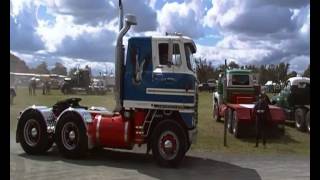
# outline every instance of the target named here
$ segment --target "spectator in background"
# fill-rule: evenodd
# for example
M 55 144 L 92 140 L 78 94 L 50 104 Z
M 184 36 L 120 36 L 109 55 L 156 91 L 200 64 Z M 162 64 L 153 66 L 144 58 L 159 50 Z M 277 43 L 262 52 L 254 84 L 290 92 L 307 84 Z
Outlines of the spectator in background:
M 256 103 L 253 111 L 256 122 L 256 146 L 254 147 L 258 147 L 260 137 L 261 139 L 262 137 L 263 144 L 265 148 L 266 142 L 266 134 L 267 128 L 266 130 L 267 122 L 270 118 L 271 115 L 270 112 L 268 104 L 267 96 L 266 96 L 263 91 L 260 95 L 259 93 L 259 99 Z
M 16 92 L 14 88 L 11 87 L 10 90 L 10 105 L 13 105 L 14 103 L 14 97 L 16 96 Z

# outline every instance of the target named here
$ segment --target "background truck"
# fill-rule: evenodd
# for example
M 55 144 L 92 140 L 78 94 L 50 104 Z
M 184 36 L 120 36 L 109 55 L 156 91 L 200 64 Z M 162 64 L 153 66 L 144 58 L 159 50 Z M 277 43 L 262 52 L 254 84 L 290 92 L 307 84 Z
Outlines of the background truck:
M 298 130 L 302 131 L 306 131 L 310 132 L 310 78 L 304 77 L 293 77 L 288 79 L 284 88 L 279 94 L 271 98 L 271 103 L 284 109 L 286 114 L 287 120 L 295 121 L 295 125 Z
M 105 80 L 101 79 L 92 79 L 91 83 L 90 83 L 88 92 L 89 94 L 98 95 L 105 95 L 107 91 L 106 85 L 105 84 Z
M 254 74 L 251 70 L 235 69 L 227 69 L 224 73 L 219 74 L 218 85 L 218 90 L 213 95 L 213 117 L 216 121 L 220 121 L 223 116 L 227 124 L 227 128 L 229 132 L 234 134 L 234 136 L 238 138 L 250 134 L 254 132 L 255 123 L 255 119 L 253 117 L 253 110 L 254 104 L 257 100 L 258 95 L 260 92 L 260 85 L 253 83 L 256 81 Z M 284 126 L 285 116 L 283 110 L 280 108 L 269 104 L 271 115 L 271 121 L 268 122 L 268 126 L 270 130 L 274 129 L 279 132 L 284 133 Z
M 77 92 L 82 92 L 89 93 L 89 86 L 91 82 L 91 76 L 90 69 L 86 68 L 82 69 L 77 69 L 77 71 L 76 71 L 68 77 L 64 78 L 64 81 L 61 87 L 61 92 L 65 94 L 73 94 Z
M 216 81 L 214 79 L 210 79 L 205 83 L 198 84 L 200 85 L 198 87 L 199 91 L 207 91 L 211 92 L 215 91 L 216 87 Z
M 37 106 L 32 106 L 22 111 L 18 119 L 16 141 L 20 143 L 25 152 L 32 154 L 37 154 L 45 152 L 51 147 L 52 143 L 56 143 L 60 153 L 66 157 L 76 158 L 84 156 L 88 150 L 97 147 L 103 147 L 125 149 L 132 149 L 134 145 L 147 144 L 147 151 L 152 150 L 153 157 L 161 165 L 178 166 L 193 142 L 195 142 L 197 131 L 197 114 L 198 100 L 196 75 L 192 68 L 193 55 L 196 51 L 196 46 L 190 38 L 179 35 L 171 35 L 155 37 L 131 37 L 128 41 L 126 57 L 124 59 L 124 47 L 122 41 L 123 37 L 132 25 L 137 25 L 134 15 L 126 15 L 124 28 L 122 25 L 122 6 L 120 0 L 120 31 L 117 38 L 116 48 L 115 81 L 115 95 L 116 105 L 112 112 L 102 107 L 96 107 L 88 108 L 79 104 L 80 98 L 74 98 L 56 103 L 53 107 Z

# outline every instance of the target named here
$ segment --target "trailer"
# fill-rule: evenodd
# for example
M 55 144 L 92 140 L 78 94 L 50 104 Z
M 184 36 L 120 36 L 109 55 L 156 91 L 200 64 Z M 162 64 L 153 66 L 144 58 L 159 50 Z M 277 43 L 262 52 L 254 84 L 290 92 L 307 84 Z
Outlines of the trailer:
M 191 38 L 177 34 L 169 34 L 165 36 L 153 37 L 131 37 L 128 41 L 127 53 L 125 58 L 125 50 L 122 39 L 131 26 L 137 24 L 135 16 L 126 14 L 124 27 L 122 23 L 123 14 L 121 1 L 119 1 L 120 13 L 120 31 L 116 42 L 115 87 L 115 106 L 112 112 L 103 107 L 88 107 L 80 105 L 80 98 L 73 98 L 57 102 L 53 107 L 39 106 L 31 106 L 22 111 L 18 119 L 16 135 L 16 140 L 28 154 L 40 154 L 49 150 L 54 142 L 57 146 L 59 151 L 63 156 L 70 158 L 77 158 L 85 156 L 90 149 L 101 148 L 133 149 L 134 145 L 147 145 L 147 152 L 152 151 L 153 156 L 158 164 L 171 167 L 175 167 L 179 165 L 197 136 L 197 124 L 198 120 L 197 113 L 198 104 L 197 81 L 196 73 L 192 68 L 193 55 L 196 51 L 196 46 Z
M 220 74 L 218 82 L 218 91 L 213 94 L 213 119 L 217 121 L 221 121 L 222 116 L 226 122 L 227 126 L 227 130 L 235 136 L 235 137 L 240 138 L 246 135 L 254 134 L 255 130 L 255 120 L 253 114 L 254 103 L 256 102 L 261 90 L 259 85 L 255 83 L 256 81 L 254 74 L 251 70 L 235 69 L 228 69 L 224 71 L 226 72 Z M 274 130 L 283 134 L 284 130 L 285 115 L 282 109 L 276 106 L 269 105 L 271 115 L 271 119 L 268 123 L 268 127 L 272 133 L 273 129 Z

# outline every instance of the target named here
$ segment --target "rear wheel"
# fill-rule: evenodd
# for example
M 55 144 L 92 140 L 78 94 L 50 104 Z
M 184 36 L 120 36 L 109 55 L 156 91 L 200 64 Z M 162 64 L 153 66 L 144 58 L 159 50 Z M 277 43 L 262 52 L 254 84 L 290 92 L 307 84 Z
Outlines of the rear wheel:
M 167 120 L 160 123 L 155 127 L 153 136 L 152 137 L 151 145 L 153 157 L 154 157 L 158 164 L 162 166 L 177 167 L 185 156 L 187 144 L 187 138 L 184 132 L 182 127 L 177 123 L 169 120 Z
M 88 139 L 86 134 L 86 130 L 85 126 L 77 116 L 70 114 L 63 116 L 59 121 L 56 127 L 56 133 L 55 135 L 56 139 L 56 143 L 61 154 L 66 157 L 69 158 L 79 158 L 85 156 L 87 152 L 88 148 Z
M 216 102 L 214 103 L 213 112 L 213 119 L 217 122 L 221 122 L 221 117 L 219 115 L 218 103 Z
M 225 111 L 225 121 L 227 121 L 227 129 L 229 133 L 233 133 L 232 129 L 233 127 L 233 121 L 232 123 L 233 115 L 233 110 L 229 108 Z
M 47 128 L 46 124 L 39 113 L 30 113 L 25 115 L 20 119 L 20 121 L 18 125 L 18 134 L 17 134 L 20 141 L 20 143 L 24 151 L 29 154 L 40 154 L 45 152 L 49 149 L 50 149 L 53 143 L 52 139 L 50 139 L 48 134 L 47 132 Z
M 307 130 L 310 134 L 310 110 L 309 110 L 306 115 L 306 119 L 305 117 L 306 120 L 306 124 Z
M 233 113 L 232 122 L 233 126 L 232 131 L 235 137 L 238 138 L 242 137 L 242 134 L 241 130 L 242 130 L 238 120 L 237 113 L 235 110 Z
M 305 116 L 306 112 L 305 109 L 301 108 L 299 108 L 295 110 L 295 124 L 297 129 L 301 131 L 305 131 L 306 129 Z

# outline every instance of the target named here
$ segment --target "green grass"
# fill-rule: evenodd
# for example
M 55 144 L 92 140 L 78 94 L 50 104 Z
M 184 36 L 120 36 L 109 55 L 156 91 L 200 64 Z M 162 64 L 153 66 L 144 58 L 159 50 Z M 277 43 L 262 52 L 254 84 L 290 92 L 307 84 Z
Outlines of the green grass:
M 287 126 L 285 136 L 278 138 L 267 139 L 267 147 L 265 150 L 262 146 L 258 148 L 254 148 L 254 138 L 249 138 L 240 140 L 235 138 L 229 133 L 227 135 L 228 148 L 223 146 L 223 123 L 215 122 L 212 118 L 212 94 L 207 92 L 201 92 L 199 98 L 199 111 L 198 134 L 197 143 L 192 145 L 192 149 L 198 151 L 223 152 L 227 153 L 266 154 L 291 154 L 310 155 L 310 139 L 309 134 L 300 132 L 293 127 Z M 20 111 L 21 111 L 28 106 L 35 104 L 36 105 L 41 105 L 52 106 L 56 101 L 71 97 L 82 97 L 80 104 L 87 106 L 103 106 L 109 109 L 113 109 L 114 102 L 113 95 L 109 93 L 103 96 L 83 95 L 63 95 L 57 90 L 52 90 L 51 95 L 42 95 L 40 90 L 37 91 L 37 96 L 29 96 L 26 88 L 19 88 L 17 92 L 17 96 L 14 100 L 14 105 L 10 106 L 10 122 L 11 136 L 15 132 L 17 120 L 16 119 Z

